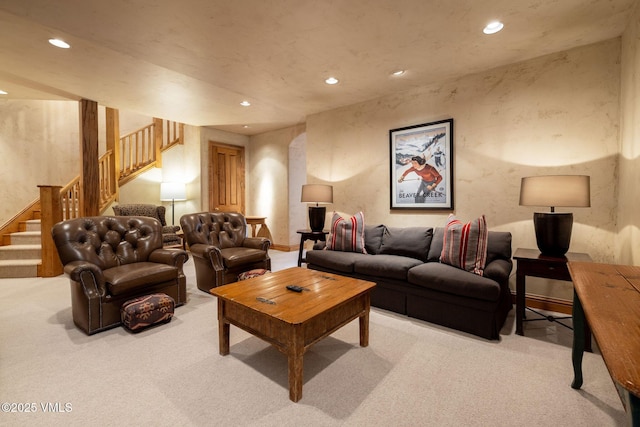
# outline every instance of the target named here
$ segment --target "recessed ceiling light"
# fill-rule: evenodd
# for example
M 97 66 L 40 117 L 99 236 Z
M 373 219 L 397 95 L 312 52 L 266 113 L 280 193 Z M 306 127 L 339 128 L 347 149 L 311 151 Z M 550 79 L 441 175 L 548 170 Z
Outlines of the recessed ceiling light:
M 400 76 L 404 74 L 405 74 L 406 70 L 397 70 L 392 73 L 393 76 Z
M 243 128 L 247 129 L 251 127 L 248 125 L 243 125 Z
M 250 102 L 245 100 L 246 101 L 243 101 L 239 104 L 246 107 L 251 105 L 251 103 Z
M 504 26 L 503 22 L 497 21 L 492 21 L 494 22 L 490 22 L 483 30 L 483 33 L 488 34 L 493 34 L 498 32 L 502 30 Z
M 326 84 L 333 85 L 337 84 L 340 81 L 334 77 L 330 77 L 325 80 L 325 82 Z
M 6 95 L 9 93 L 5 91 L 3 91 L 5 90 L 0 90 L 0 95 Z
M 70 48 L 70 45 L 62 40 L 53 38 L 51 39 L 49 39 L 49 43 L 57 47 L 66 49 Z

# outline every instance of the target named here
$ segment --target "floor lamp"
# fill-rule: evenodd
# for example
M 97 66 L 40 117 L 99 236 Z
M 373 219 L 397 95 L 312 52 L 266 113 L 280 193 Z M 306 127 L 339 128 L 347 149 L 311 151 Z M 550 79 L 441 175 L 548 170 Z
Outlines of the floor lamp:
M 172 211 L 172 225 L 175 225 L 174 221 L 175 207 L 175 201 L 186 201 L 186 187 L 184 183 L 172 182 L 162 182 L 160 190 L 160 201 L 171 201 Z
M 312 231 L 316 232 L 320 232 L 324 229 L 326 211 L 326 207 L 322 206 L 319 206 L 319 203 L 333 203 L 333 187 L 330 185 L 311 184 L 302 186 L 301 202 L 314 203 L 317 205 L 309 207 L 309 224 Z
M 520 206 L 550 206 L 550 212 L 534 212 L 534 225 L 537 245 L 542 255 L 557 256 L 563 256 L 569 250 L 573 220 L 573 214 L 555 212 L 555 207 L 590 207 L 590 177 L 582 175 L 554 175 L 550 176 L 541 176 L 525 177 L 521 179 Z

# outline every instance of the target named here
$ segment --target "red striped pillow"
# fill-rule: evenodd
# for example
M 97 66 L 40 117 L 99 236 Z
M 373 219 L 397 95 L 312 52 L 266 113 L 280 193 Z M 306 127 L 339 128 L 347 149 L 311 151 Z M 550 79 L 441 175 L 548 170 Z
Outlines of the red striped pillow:
M 444 231 L 443 249 L 440 258 L 440 262 L 448 264 L 482 276 L 486 261 L 488 232 L 485 216 L 483 215 L 477 219 L 465 224 L 451 214 L 448 219 Z
M 364 216 L 361 211 L 346 219 L 341 216 L 336 212 L 334 212 L 332 218 L 330 230 L 327 239 L 326 249 L 338 251 L 366 253 L 364 239 Z

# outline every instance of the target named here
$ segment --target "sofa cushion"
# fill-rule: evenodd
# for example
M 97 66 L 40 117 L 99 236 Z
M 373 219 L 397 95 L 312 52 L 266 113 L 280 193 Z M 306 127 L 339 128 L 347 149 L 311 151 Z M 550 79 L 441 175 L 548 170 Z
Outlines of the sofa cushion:
M 309 265 L 313 265 L 327 269 L 331 269 L 338 272 L 349 273 L 353 273 L 355 260 L 365 257 L 371 257 L 371 255 L 353 252 L 346 252 L 323 250 L 312 250 L 306 252 L 306 263 Z
M 453 215 L 449 215 L 447 223 L 444 230 L 443 247 L 440 259 L 442 263 L 448 264 L 482 276 L 487 256 L 487 240 L 488 232 L 484 215 L 468 223 L 464 224 Z
M 383 235 L 380 250 L 380 254 L 395 255 L 404 256 L 426 261 L 428 254 L 433 234 L 433 228 L 427 227 L 407 227 L 403 228 L 393 227 L 387 227 Z
M 385 226 L 381 224 L 373 226 L 365 225 L 364 237 L 365 239 L 365 247 L 366 253 L 371 254 L 378 254 L 382 243 L 382 239 L 385 228 Z
M 386 278 L 405 281 L 407 280 L 407 274 L 410 269 L 418 265 L 422 264 L 422 262 L 412 257 L 407 257 L 395 255 L 387 255 L 382 254 L 378 255 L 366 255 L 355 260 L 353 268 L 355 273 L 380 278 Z
M 149 262 L 137 262 L 139 263 L 126 264 L 110 268 L 103 271 L 104 277 L 110 294 L 115 296 L 125 294 L 136 290 L 137 289 L 177 279 L 178 275 L 178 268 L 164 264 Z
M 471 298 L 489 301 L 498 301 L 501 293 L 500 285 L 495 281 L 463 270 L 446 264 L 432 262 L 428 262 L 415 267 L 409 270 L 408 275 L 408 282 L 414 285 L 433 290 L 461 296 Z
M 365 253 L 364 232 L 364 214 L 359 212 L 348 218 L 344 218 L 335 211 L 332 217 L 331 226 L 327 240 L 327 250 L 351 252 Z

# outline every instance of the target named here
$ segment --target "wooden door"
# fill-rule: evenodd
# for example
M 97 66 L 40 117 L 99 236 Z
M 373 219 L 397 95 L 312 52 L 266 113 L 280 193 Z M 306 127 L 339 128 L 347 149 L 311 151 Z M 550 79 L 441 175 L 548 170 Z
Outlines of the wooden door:
M 245 214 L 245 186 L 244 147 L 223 144 L 209 141 L 209 211 L 238 212 Z

